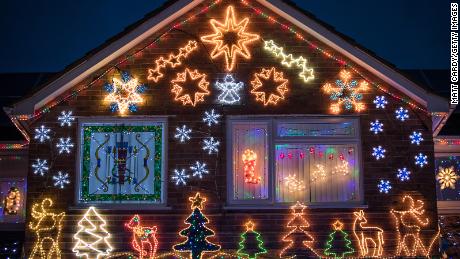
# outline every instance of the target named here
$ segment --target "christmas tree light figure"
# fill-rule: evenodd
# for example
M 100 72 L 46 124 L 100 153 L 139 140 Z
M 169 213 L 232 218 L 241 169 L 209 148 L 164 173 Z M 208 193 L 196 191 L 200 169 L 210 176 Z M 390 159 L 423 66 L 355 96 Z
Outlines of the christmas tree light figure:
M 173 250 L 181 252 L 182 251 L 192 252 L 191 253 L 190 259 L 200 259 L 203 252 L 211 252 L 220 250 L 220 246 L 212 243 L 207 240 L 207 237 L 214 236 L 214 232 L 210 229 L 204 225 L 210 221 L 202 214 L 201 210 L 203 209 L 203 203 L 206 202 L 206 198 L 202 198 L 198 192 L 194 197 L 188 197 L 191 202 L 191 208 L 193 211 L 189 217 L 185 221 L 185 223 L 189 224 L 189 227 L 180 231 L 180 235 L 187 238 L 187 240 L 179 244 L 173 246 Z
M 259 254 L 264 254 L 268 252 L 263 246 L 263 241 L 261 238 L 259 233 L 254 230 L 254 224 L 252 221 L 248 221 L 245 225 L 246 231 L 240 235 L 241 239 L 239 243 L 239 248 L 237 252 L 238 256 L 251 259 L 256 259 Z
M 332 226 L 334 230 L 329 236 L 329 238 L 326 244 L 326 247 L 323 253 L 328 256 L 332 256 L 335 258 L 342 258 L 354 253 L 354 249 L 351 246 L 352 242 L 349 240 L 348 235 L 343 229 L 343 223 L 338 220 L 336 220 Z

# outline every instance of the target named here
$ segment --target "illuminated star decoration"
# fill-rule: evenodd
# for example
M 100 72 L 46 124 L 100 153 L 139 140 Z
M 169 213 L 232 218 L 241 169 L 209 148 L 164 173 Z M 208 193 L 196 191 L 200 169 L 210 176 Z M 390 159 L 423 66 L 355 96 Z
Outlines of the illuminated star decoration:
M 185 141 L 190 139 L 190 133 L 193 131 L 185 126 L 187 125 L 182 125 L 182 127 L 177 127 L 176 130 L 176 134 L 174 136 L 175 138 L 180 140 L 180 142 L 185 142 Z
M 201 210 L 203 209 L 203 203 L 206 202 L 207 199 L 201 196 L 199 192 L 198 191 L 194 197 L 189 197 L 189 201 L 191 201 L 191 209 L 193 209 L 197 208 Z
M 174 170 L 174 174 L 171 178 L 175 183 L 177 185 L 186 185 L 187 183 L 187 179 L 190 178 L 190 175 L 187 174 L 185 170 L 186 169 L 179 169 L 181 170 L 175 169 Z
M 61 114 L 61 116 L 58 116 L 58 121 L 60 121 L 60 125 L 61 127 L 66 125 L 70 127 L 72 122 L 76 119 L 74 118 L 76 117 L 72 116 L 72 111 L 65 112 L 67 111 L 62 111 Z
M 216 140 L 212 137 L 203 140 L 203 150 L 208 150 L 208 154 L 217 153 L 218 151 L 218 147 L 220 144 L 220 142 Z
M 203 118 L 203 122 L 205 122 L 208 126 L 212 126 L 212 124 L 216 124 L 217 125 L 219 121 L 218 120 L 221 116 L 221 115 L 217 113 L 216 114 L 214 109 L 213 108 L 210 112 L 206 111 L 205 112 Z
M 50 138 L 49 134 L 51 130 L 47 128 L 43 125 L 41 125 L 40 128 L 36 128 L 35 130 L 35 134 L 34 139 L 38 139 L 42 144 L 45 141 L 50 139 Z
M 205 163 L 201 163 L 198 161 L 196 161 L 194 165 L 189 168 L 192 170 L 192 175 L 193 177 L 197 176 L 201 179 L 203 175 L 204 174 L 208 174 L 209 172 L 206 167 L 206 165 Z
M 380 180 L 379 185 L 378 183 L 378 188 L 380 193 L 384 193 L 387 194 L 392 188 L 390 181 L 386 180 Z
M 406 181 L 410 179 L 410 176 L 411 172 L 405 168 L 401 168 L 403 169 L 398 169 L 397 177 L 398 177 L 400 181 Z
M 42 159 L 37 159 L 35 163 L 32 164 L 32 168 L 34 169 L 34 174 L 39 174 L 40 176 L 44 176 L 45 172 L 49 170 L 48 164 L 46 159 L 40 160 Z
M 396 117 L 396 119 L 401 120 L 399 121 L 404 121 L 409 118 L 408 111 L 409 110 L 402 108 L 404 107 L 401 107 L 395 111 Z
M 455 186 L 456 182 L 459 177 L 454 171 L 454 167 L 452 166 L 453 167 L 445 168 L 439 167 L 438 173 L 436 177 L 436 178 L 439 182 L 442 185 L 440 186 L 441 190 L 447 188 L 455 189 Z
M 428 156 L 421 154 L 423 153 L 419 153 L 419 154 L 415 156 L 415 164 L 421 166 L 419 167 L 423 168 L 425 164 L 426 165 L 428 164 L 427 157 Z
M 106 83 L 104 87 L 109 94 L 105 97 L 105 101 L 110 102 L 110 108 L 112 112 L 119 111 L 122 115 L 128 110 L 131 112 L 137 112 L 137 104 L 142 103 L 143 100 L 140 94 L 144 92 L 147 86 L 140 84 L 136 78 L 132 78 L 128 72 L 122 71 L 121 74 L 121 80 L 114 78 L 112 79 L 112 83 Z
M 234 104 L 239 102 L 241 98 L 240 99 L 240 95 L 239 91 L 244 87 L 244 83 L 242 82 L 236 82 L 232 75 L 228 74 L 224 78 L 223 82 L 216 81 L 215 85 L 217 89 L 221 91 L 220 95 L 218 97 L 218 101 L 223 104 Z
M 383 132 L 383 123 L 380 123 L 379 120 L 375 120 L 375 122 L 371 122 L 370 125 L 371 125 L 370 130 L 371 131 L 375 133 L 373 134 L 378 134 L 379 132 Z
M 215 33 L 203 36 L 201 40 L 206 43 L 214 44 L 214 48 L 211 53 L 211 58 L 214 59 L 222 55 L 225 57 L 226 68 L 227 72 L 233 70 L 236 62 L 237 56 L 241 56 L 246 59 L 250 59 L 251 55 L 247 47 L 247 44 L 259 39 L 259 35 L 246 32 L 246 28 L 250 19 L 246 18 L 237 23 L 235 16 L 233 6 L 228 6 L 227 8 L 225 20 L 223 24 L 213 19 L 209 21 Z
M 63 189 L 65 186 L 66 185 L 70 183 L 69 178 L 69 177 L 68 173 L 64 173 L 60 171 L 59 170 L 58 174 L 53 176 L 54 184 L 54 186 L 59 186 L 59 188 Z
M 415 131 L 408 137 L 410 137 L 411 143 L 412 144 L 420 145 L 421 141 L 423 141 L 424 140 L 422 136 L 422 133 L 420 132 L 415 132 Z
M 251 94 L 255 95 L 257 101 L 262 102 L 266 106 L 270 104 L 275 105 L 281 100 L 285 100 L 285 93 L 288 92 L 288 79 L 283 78 L 283 72 L 277 72 L 273 66 L 272 68 L 268 69 L 263 68 L 259 73 L 255 73 L 252 81 L 251 82 L 252 87 Z M 276 91 L 268 92 L 263 90 L 264 86 L 269 80 L 273 82 L 268 83 L 276 85 Z M 262 82 L 264 80 L 265 84 Z
M 206 79 L 206 74 L 200 73 L 195 69 L 193 71 L 187 68 L 181 73 L 177 73 L 176 78 L 171 81 L 172 87 L 171 92 L 175 95 L 174 100 L 182 102 L 182 105 L 190 105 L 194 106 L 200 102 L 204 102 L 204 97 L 210 94 L 210 92 L 208 89 L 209 83 Z M 196 87 L 196 92 L 189 88 Z
M 377 147 L 373 147 L 373 151 L 372 156 L 373 156 L 378 160 L 385 157 L 385 154 L 386 150 L 381 147 L 383 146 L 379 146 Z
M 264 42 L 264 49 L 271 52 L 277 57 L 282 58 L 281 64 L 289 68 L 291 68 L 293 65 L 302 71 L 298 74 L 300 78 L 302 78 L 304 82 L 308 82 L 310 80 L 314 79 L 313 69 L 307 66 L 307 60 L 302 56 L 294 58 L 292 54 L 286 54 L 283 49 L 283 48 L 278 46 L 273 40 L 269 40 Z
M 365 109 L 365 104 L 360 101 L 364 98 L 362 93 L 368 90 L 368 83 L 364 80 L 359 81 L 352 79 L 352 76 L 350 72 L 346 70 L 342 70 L 339 75 L 340 79 L 335 80 L 335 86 L 329 83 L 323 84 L 323 91 L 328 94 L 330 94 L 330 99 L 332 102 L 330 106 L 330 109 L 332 113 L 336 114 L 341 112 L 341 105 L 347 110 L 351 110 L 354 106 L 355 111 L 359 112 Z
M 58 147 L 59 154 L 63 154 L 61 153 L 66 152 L 68 154 L 70 153 L 70 149 L 74 147 L 74 145 L 71 141 L 70 137 L 66 137 L 68 138 L 61 138 L 59 139 L 59 143 L 56 144 L 57 149 Z
M 388 102 L 385 98 L 385 96 L 376 96 L 376 97 L 373 102 L 376 106 L 377 109 L 382 109 L 386 107 L 384 106 L 388 104 Z

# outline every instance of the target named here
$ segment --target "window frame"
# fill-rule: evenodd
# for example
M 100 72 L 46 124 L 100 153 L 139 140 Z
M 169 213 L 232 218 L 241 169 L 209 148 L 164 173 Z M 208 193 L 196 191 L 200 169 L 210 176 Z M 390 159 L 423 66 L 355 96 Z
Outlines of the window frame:
M 227 174 L 227 204 L 226 208 L 231 209 L 278 208 L 285 208 L 290 206 L 293 202 L 276 202 L 275 186 L 276 176 L 275 155 L 276 151 L 275 146 L 279 144 L 353 144 L 357 146 L 357 158 L 360 172 L 359 177 L 358 192 L 356 201 L 335 202 L 314 202 L 316 203 L 305 202 L 309 207 L 326 208 L 365 208 L 364 199 L 363 178 L 364 180 L 361 132 L 359 116 L 348 115 L 340 116 L 295 115 L 231 115 L 226 117 L 226 158 L 228 162 L 226 166 Z M 268 199 L 264 200 L 257 199 L 251 200 L 235 200 L 233 196 L 234 189 L 233 182 L 233 126 L 236 123 L 252 123 L 267 123 L 268 142 L 268 171 L 267 175 L 268 179 Z M 330 136 L 300 136 L 284 137 L 278 136 L 278 125 L 285 123 L 337 123 L 350 122 L 354 128 L 353 136 L 342 136 L 338 137 Z

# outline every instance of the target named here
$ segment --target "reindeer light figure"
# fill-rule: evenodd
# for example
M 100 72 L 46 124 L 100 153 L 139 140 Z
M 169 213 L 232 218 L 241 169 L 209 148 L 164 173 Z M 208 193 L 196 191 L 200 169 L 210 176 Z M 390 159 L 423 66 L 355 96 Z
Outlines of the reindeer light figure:
M 131 219 L 128 223 L 125 224 L 126 227 L 133 232 L 132 245 L 135 250 L 139 252 L 139 259 L 143 259 L 145 256 L 149 259 L 153 259 L 156 253 L 158 245 L 158 241 L 156 238 L 157 226 L 150 227 L 146 227 L 141 225 L 140 221 L 141 221 L 140 217 L 136 213 Z
M 359 245 L 361 256 L 365 257 L 370 256 L 374 257 L 378 257 L 382 256 L 383 250 L 384 239 L 383 238 L 383 229 L 373 226 L 367 226 L 367 220 L 362 209 L 358 212 L 354 212 L 355 219 L 353 223 L 353 233 L 357 240 Z M 369 246 L 372 246 L 374 248 L 372 254 L 369 254 Z
M 29 222 L 29 228 L 36 234 L 36 240 L 34 244 L 29 258 L 37 258 L 35 257 L 50 259 L 57 259 L 61 258 L 61 252 L 59 246 L 59 240 L 62 228 L 62 221 L 65 215 L 65 212 L 58 213 L 49 212 L 48 210 L 53 204 L 53 200 L 46 198 L 39 204 L 33 204 L 31 215 L 35 222 Z

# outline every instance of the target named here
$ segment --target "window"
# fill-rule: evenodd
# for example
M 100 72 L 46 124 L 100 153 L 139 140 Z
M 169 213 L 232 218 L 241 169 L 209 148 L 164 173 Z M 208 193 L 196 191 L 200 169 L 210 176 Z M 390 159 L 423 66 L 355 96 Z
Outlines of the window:
M 308 204 L 337 204 L 355 202 L 361 202 L 361 188 L 360 183 L 361 173 L 358 119 L 352 118 L 342 118 L 278 117 L 274 118 L 262 117 L 230 117 L 228 123 L 228 149 L 230 165 L 231 186 L 229 196 L 229 204 L 283 204 L 302 201 Z
M 437 197 L 438 201 L 460 201 L 460 192 L 458 191 L 460 188 L 460 180 L 458 177 L 460 170 L 460 156 L 453 155 L 451 156 L 437 156 L 435 159 L 435 163 L 436 187 Z
M 166 120 L 154 120 L 150 119 L 141 121 L 131 121 L 99 123 L 85 122 L 80 124 L 80 153 L 81 159 L 79 189 L 79 202 L 94 203 L 164 203 L 163 187 L 165 166 L 164 162 L 165 152 L 164 133 Z

